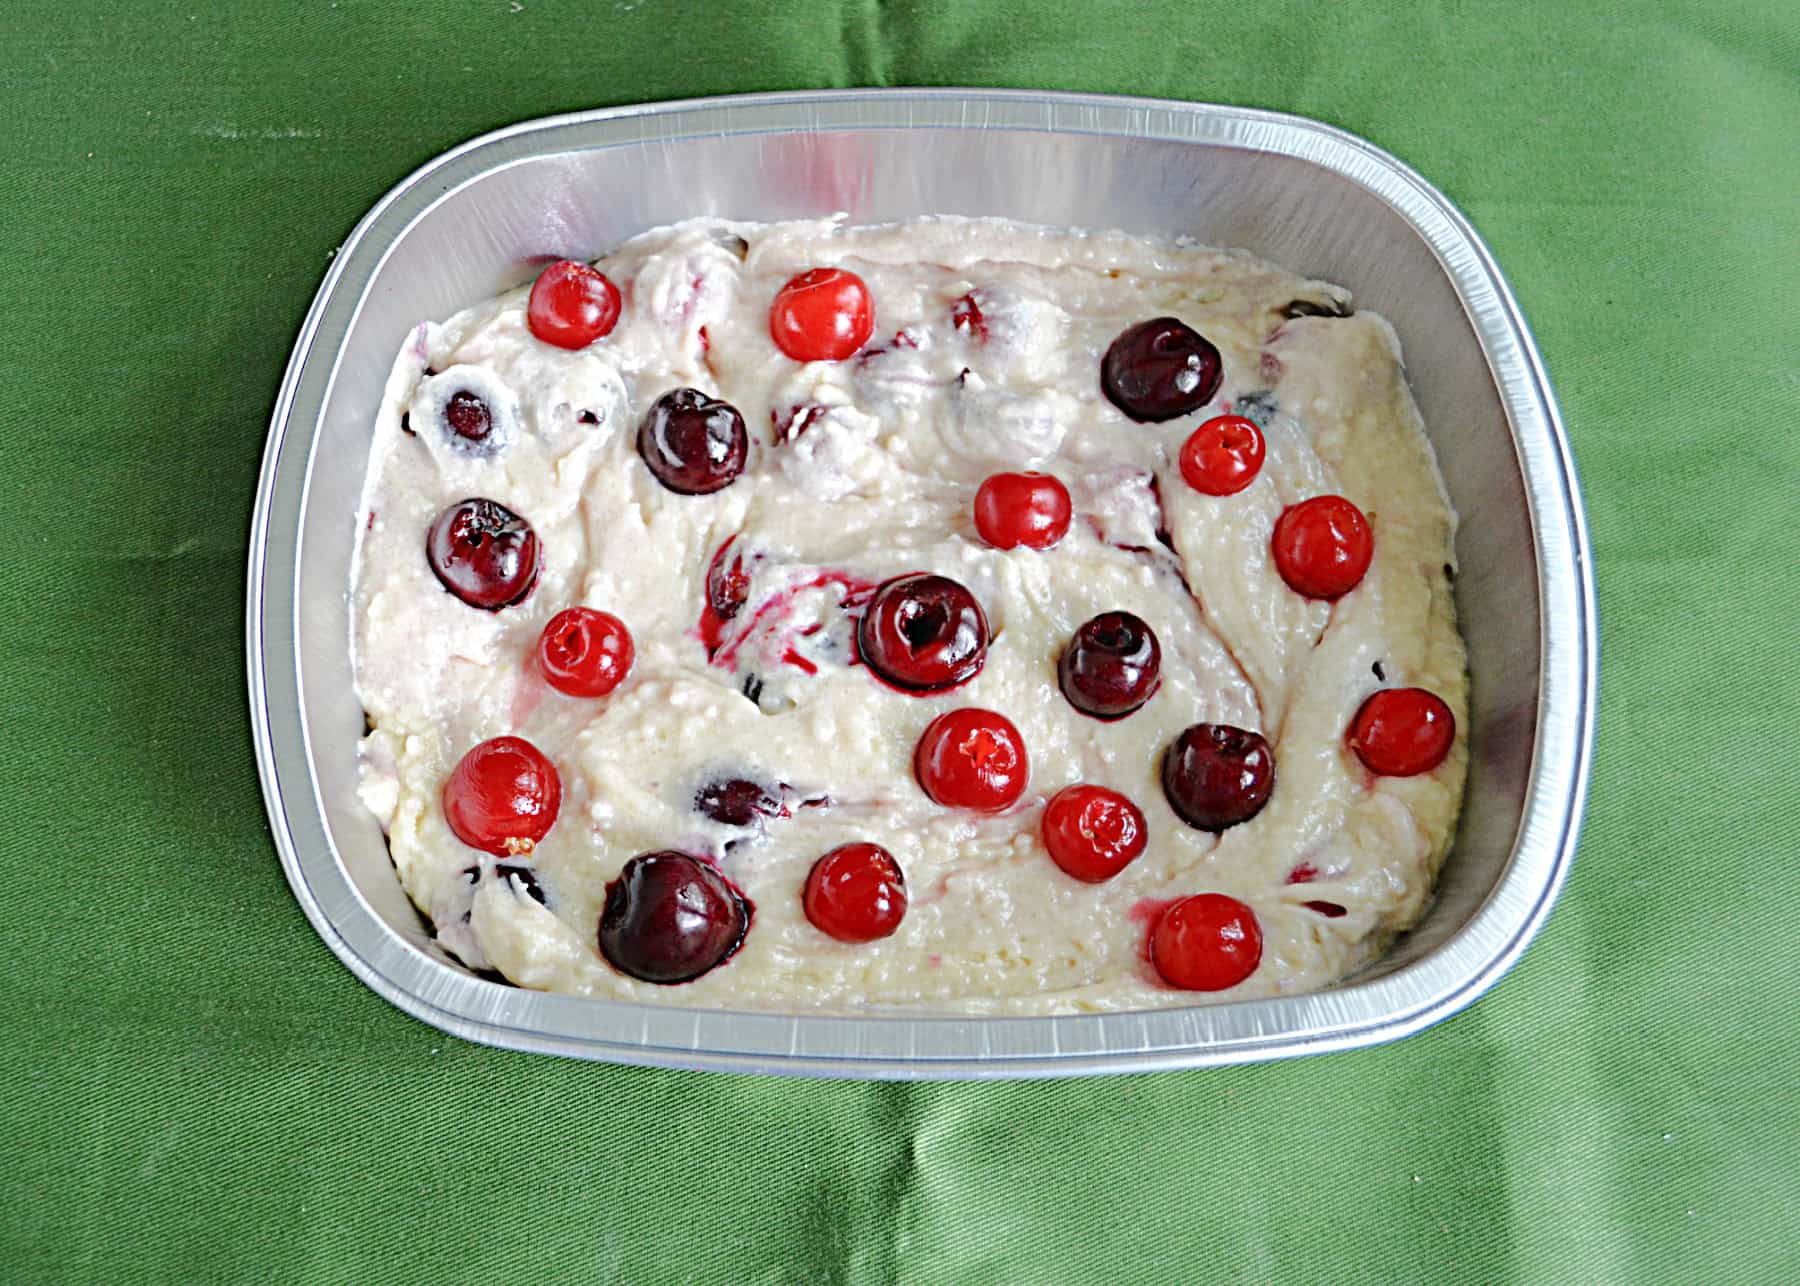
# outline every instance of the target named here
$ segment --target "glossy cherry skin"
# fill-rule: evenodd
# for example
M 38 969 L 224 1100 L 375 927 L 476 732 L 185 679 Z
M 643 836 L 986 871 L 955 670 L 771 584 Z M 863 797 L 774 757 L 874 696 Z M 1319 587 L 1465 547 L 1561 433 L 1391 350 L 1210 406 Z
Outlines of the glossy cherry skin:
M 977 490 L 973 510 L 977 532 L 985 543 L 1004 550 L 1022 546 L 1045 551 L 1060 542 L 1069 530 L 1072 514 L 1072 502 L 1066 486 L 1054 476 L 1034 472 L 998 473 L 985 479 Z
M 460 841 L 474 848 L 501 856 L 528 854 L 556 823 L 562 792 L 559 775 L 550 760 L 528 741 L 515 736 L 503 736 L 484 741 L 467 752 L 445 782 L 440 799 L 447 824 Z
M 608 887 L 597 936 L 601 953 L 618 971 L 646 982 L 665 985 L 693 980 L 725 962 L 741 946 L 749 927 L 750 909 L 744 897 L 713 867 L 683 852 L 659 851 L 634 857 Z
M 1187 727 L 1165 751 L 1161 772 L 1165 795 L 1173 811 L 1188 825 L 1215 833 L 1250 820 L 1265 807 L 1275 784 L 1275 760 L 1268 742 L 1258 733 L 1229 725 L 1202 723 Z
M 731 555 L 731 548 L 735 540 L 734 536 L 720 546 L 709 565 L 706 580 L 707 598 L 712 611 L 723 620 L 733 619 L 747 602 L 751 579 L 742 553 Z
M 1029 764 L 1023 737 L 1012 722 L 996 712 L 967 706 L 938 716 L 925 729 L 915 749 L 914 766 L 917 779 L 928 796 L 941 805 L 989 813 L 1003 810 L 1019 800 L 1029 779 Z
M 1434 770 L 1449 756 L 1456 734 L 1455 716 L 1446 702 L 1429 690 L 1413 687 L 1378 691 L 1364 702 L 1352 720 L 1347 737 L 1349 747 L 1370 771 L 1384 776 L 1414 776 Z
M 780 798 L 758 783 L 745 778 L 716 780 L 706 783 L 697 790 L 694 800 L 694 809 L 719 824 L 741 828 L 750 826 L 760 818 L 784 816 L 784 808 Z
M 903 871 L 887 849 L 872 843 L 850 843 L 829 851 L 812 866 L 804 886 L 802 899 L 805 916 L 815 927 L 838 941 L 861 944 L 889 936 L 901 925 L 908 903 Z
M 546 343 L 569 350 L 581 349 L 612 332 L 621 312 L 621 294 L 611 280 L 590 265 L 564 259 L 546 267 L 531 288 L 527 308 L 527 326 L 534 337 Z
M 635 657 L 634 643 L 627 627 L 615 615 L 586 607 L 573 607 L 558 613 L 546 625 L 539 638 L 535 654 L 540 672 L 552 687 L 566 695 L 584 698 L 601 698 L 613 692 L 629 673 Z
M 1150 960 L 1166 984 L 1184 990 L 1212 992 L 1224 990 L 1243 982 L 1255 972 L 1262 955 L 1262 934 L 1255 912 L 1244 903 L 1221 893 L 1201 893 L 1184 898 L 1166 907 L 1150 933 Z
M 813 268 L 790 279 L 777 294 L 770 309 L 770 336 L 786 356 L 800 362 L 844 360 L 854 354 L 868 342 L 875 325 L 874 303 L 865 282 L 855 274 L 840 268 Z
M 1163 422 L 1203 407 L 1217 390 L 1222 378 L 1222 362 L 1217 348 L 1197 332 L 1174 317 L 1161 317 L 1136 324 L 1121 333 L 1107 350 L 1101 365 L 1101 386 L 1106 397 L 1126 415 L 1139 422 Z
M 427 560 L 440 582 L 464 604 L 493 612 L 525 600 L 535 586 L 539 575 L 540 543 L 529 522 L 495 501 L 471 497 L 447 507 L 428 529 L 426 545 Z
M 1144 815 L 1126 795 L 1103 787 L 1078 783 L 1053 795 L 1046 808 L 1041 827 L 1042 839 L 1051 858 L 1066 874 L 1084 882 L 1097 883 L 1111 879 L 1145 851 L 1148 835 Z
M 693 388 L 677 388 L 662 395 L 652 404 L 641 423 L 637 443 L 639 454 L 654 477 L 667 489 L 683 495 L 709 495 L 731 484 L 741 475 L 747 462 L 749 442 L 744 420 L 736 408 Z
M 1322 494 L 1286 508 L 1276 522 L 1271 547 L 1277 570 L 1291 589 L 1307 597 L 1332 601 L 1359 585 L 1373 558 L 1373 535 L 1366 518 L 1353 503 L 1341 496 Z
M 984 664 L 989 638 L 988 623 L 979 602 L 965 586 L 949 578 L 929 573 L 911 573 L 885 582 L 874 593 L 858 625 L 858 649 L 863 660 L 881 678 L 898 687 L 914 691 L 944 691 L 974 678 Z
M 1229 496 L 1242 491 L 1254 481 L 1264 462 L 1267 447 L 1262 433 L 1253 421 L 1240 415 L 1220 415 L 1207 420 L 1188 437 L 1179 454 L 1179 468 L 1185 482 L 1196 491 L 1213 496 Z
M 1059 686 L 1071 705 L 1085 714 L 1107 721 L 1125 717 L 1140 708 L 1160 687 L 1160 646 L 1152 629 L 1140 618 L 1128 612 L 1116 611 L 1099 614 L 1079 627 L 1058 661 Z

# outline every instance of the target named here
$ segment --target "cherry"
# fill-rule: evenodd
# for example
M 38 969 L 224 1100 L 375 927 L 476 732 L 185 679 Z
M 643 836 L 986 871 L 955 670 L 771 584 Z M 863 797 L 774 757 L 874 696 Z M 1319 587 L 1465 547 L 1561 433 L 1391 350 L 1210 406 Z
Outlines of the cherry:
M 840 268 L 813 268 L 790 279 L 777 294 L 770 309 L 770 333 L 777 346 L 787 356 L 800 362 L 844 360 L 854 354 L 869 340 L 874 328 L 874 304 L 867 286 L 859 276 Z
M 633 639 L 624 623 L 611 614 L 586 607 L 573 607 L 559 612 L 546 625 L 535 646 L 539 670 L 552 687 L 568 696 L 594 698 L 608 695 L 626 678 L 635 657 Z
M 727 558 L 733 540 L 728 539 L 715 554 L 707 572 L 706 587 L 708 602 L 715 614 L 722 620 L 733 619 L 747 602 L 751 578 L 745 567 L 743 554 Z
M 1058 661 L 1060 687 L 1071 705 L 1085 714 L 1104 720 L 1120 719 L 1140 708 L 1160 687 L 1160 646 L 1154 633 L 1144 621 L 1130 612 L 1116 611 L 1098 615 L 1079 627 Z
M 1239 984 L 1254 973 L 1262 956 L 1261 928 L 1252 909 L 1240 901 L 1220 893 L 1201 893 L 1178 900 L 1164 910 L 1150 934 L 1150 959 L 1160 976 L 1172 987 L 1197 991 L 1220 991 Z
M 1162 317 L 1136 324 L 1120 334 L 1109 347 L 1101 363 L 1101 386 L 1106 397 L 1126 415 L 1141 422 L 1162 422 L 1202 407 L 1215 393 L 1223 375 L 1219 351 L 1207 339 L 1174 317 Z
M 453 833 L 466 845 L 500 856 L 528 854 L 556 822 L 561 800 L 561 781 L 554 766 L 533 744 L 516 736 L 502 736 L 481 742 L 466 753 L 446 781 L 440 796 L 445 819 Z
M 1242 491 L 1253 482 L 1264 462 L 1266 448 L 1262 433 L 1253 421 L 1241 415 L 1220 415 L 1205 421 L 1187 439 L 1179 453 L 1179 466 L 1183 479 L 1195 490 L 1211 496 L 1229 496 Z
M 781 801 L 756 782 L 745 779 L 723 779 L 706 783 L 695 793 L 694 808 L 712 820 L 731 827 L 749 827 L 759 818 L 781 816 L 784 811 Z
M 897 929 L 906 912 L 908 901 L 903 872 L 893 856 L 884 848 L 872 843 L 849 843 L 827 853 L 811 867 L 803 888 L 802 903 L 805 916 L 817 929 L 842 942 L 861 943 L 887 937 Z
M 1373 555 L 1373 536 L 1365 516 L 1352 502 L 1338 495 L 1320 495 L 1285 508 L 1275 524 L 1271 548 L 1277 568 L 1284 581 L 1299 594 L 1316 599 L 1336 599 L 1354 588 L 1368 571 Z
M 555 346 L 572 350 L 583 348 L 613 331 L 621 312 L 621 295 L 614 283 L 594 267 L 574 261 L 561 259 L 545 268 L 531 287 L 527 309 L 527 325 L 534 337 Z
M 1012 805 L 1022 795 L 1029 776 L 1029 765 L 1023 738 L 1013 723 L 997 712 L 967 707 L 943 713 L 929 723 L 917 743 L 914 758 L 915 775 L 927 795 L 940 805 L 995 813 Z
M 492 414 L 486 402 L 470 390 L 458 390 L 447 399 L 444 409 L 445 419 L 450 430 L 459 438 L 471 444 L 479 445 L 487 440 L 493 428 Z
M 1275 782 L 1274 758 L 1268 742 L 1258 733 L 1223 724 L 1200 723 L 1185 729 L 1165 751 L 1161 775 L 1165 795 L 1173 811 L 1189 826 L 1217 833 L 1254 817 L 1267 803 Z
M 1348 732 L 1348 746 L 1371 772 L 1388 776 L 1413 776 L 1432 771 L 1444 761 L 1452 747 L 1456 731 L 1455 718 L 1447 703 L 1430 691 L 1415 687 L 1383 690 L 1371 695 L 1356 712 Z
M 930 573 L 912 573 L 889 580 L 876 589 L 858 625 L 858 645 L 861 656 L 879 677 L 900 688 L 918 691 L 942 691 L 956 686 L 975 676 L 984 664 L 989 638 L 988 623 L 979 603 L 966 587 L 950 578 Z
M 432 523 L 427 535 L 426 552 L 431 569 L 446 589 L 468 605 L 493 612 L 520 602 L 532 592 L 539 574 L 540 542 L 528 521 L 493 500 L 469 497 L 446 508 Z
M 1071 496 L 1064 484 L 1053 476 L 1034 472 L 993 474 L 980 484 L 974 502 L 974 519 L 978 534 L 986 543 L 1000 549 L 1012 549 L 1022 545 L 1037 550 L 1048 550 L 1066 536 L 1072 516 Z
M 1147 826 L 1142 812 L 1127 796 L 1103 787 L 1081 784 L 1068 787 L 1053 796 L 1046 807 L 1041 829 L 1043 841 L 1053 861 L 1070 876 L 1093 884 L 1109 880 L 1144 852 L 1147 842 Z
M 618 878 L 608 885 L 598 931 L 599 951 L 616 969 L 638 980 L 665 985 L 693 980 L 725 962 L 741 945 L 749 928 L 750 908 L 740 893 L 711 866 L 682 852 L 660 851 L 640 855 L 627 862 Z
M 736 408 L 692 388 L 677 388 L 664 394 L 654 402 L 641 423 L 637 443 L 639 453 L 652 474 L 665 488 L 683 495 L 711 494 L 731 484 L 744 472 L 748 453 L 748 435 L 744 420 Z

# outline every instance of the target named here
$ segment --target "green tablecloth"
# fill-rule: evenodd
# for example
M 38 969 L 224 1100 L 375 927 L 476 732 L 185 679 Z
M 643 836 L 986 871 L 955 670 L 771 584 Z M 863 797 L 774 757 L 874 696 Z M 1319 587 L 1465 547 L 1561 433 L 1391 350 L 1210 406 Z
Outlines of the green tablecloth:
M 683 5 L 671 0 L 407 5 L 8 0 L 0 33 L 1 232 L 0 801 L 0 1278 L 24 1280 L 1191 1281 L 1207 1279 L 1794 1280 L 1800 1273 L 1800 907 L 1785 878 L 1800 849 L 1797 702 L 1800 494 L 1800 17 L 1782 0 L 1624 4 L 1082 4 L 1058 0 Z M 1130 92 L 1280 108 L 1344 125 L 1409 160 L 1467 210 L 1507 269 L 1555 377 L 1588 492 L 1605 622 L 1602 730 L 1587 838 L 1560 910 L 1515 972 L 1467 1013 L 1391 1047 L 1285 1064 L 1071 1083 L 918 1086 L 818 1083 L 623 1069 L 479 1049 L 406 1018 L 355 980 L 323 947 L 280 878 L 249 753 L 241 642 L 244 541 L 266 421 L 292 338 L 336 244 L 385 188 L 432 154 L 493 126 L 566 109 L 734 91 L 862 84 L 1013 85 Z

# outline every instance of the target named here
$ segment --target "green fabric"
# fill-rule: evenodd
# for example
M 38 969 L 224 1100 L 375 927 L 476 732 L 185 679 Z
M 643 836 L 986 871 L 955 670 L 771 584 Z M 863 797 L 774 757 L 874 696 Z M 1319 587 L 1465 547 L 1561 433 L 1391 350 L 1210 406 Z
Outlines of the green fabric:
M 0 421 L 5 463 L 0 521 L 0 1278 L 16 1280 L 599 1281 L 1795 1280 L 1800 1274 L 1800 909 L 1784 877 L 1800 848 L 1795 603 L 1800 600 L 1799 22 L 1790 0 L 1667 0 L 1661 4 L 1099 4 L 1057 0 L 466 4 L 7 0 L 0 49 L 5 164 L 0 189 Z M 381 192 L 434 153 L 498 125 L 567 109 L 726 92 L 861 83 L 1008 85 L 1130 92 L 1280 108 L 1343 125 L 1409 160 L 1466 209 L 1508 271 L 1554 375 L 1587 487 L 1605 622 L 1602 729 L 1587 837 L 1559 912 L 1513 974 L 1468 1012 L 1398 1045 L 1284 1064 L 1082 1082 L 920 1086 L 820 1083 L 624 1069 L 494 1051 L 447 1038 L 382 1002 L 328 954 L 281 880 L 249 753 L 241 642 L 245 534 L 266 421 L 293 336 L 336 244 Z

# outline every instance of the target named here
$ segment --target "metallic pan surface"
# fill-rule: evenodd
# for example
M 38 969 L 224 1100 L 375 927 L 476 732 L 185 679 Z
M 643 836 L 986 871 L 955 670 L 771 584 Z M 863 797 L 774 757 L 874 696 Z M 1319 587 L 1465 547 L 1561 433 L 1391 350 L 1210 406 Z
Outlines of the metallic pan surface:
M 921 1078 L 1063 1075 L 1231 1063 L 1365 1045 L 1411 1033 L 1460 1009 L 1497 980 L 1540 928 L 1567 873 L 1585 803 L 1598 679 L 1594 591 L 1580 494 L 1554 400 L 1525 323 L 1487 250 L 1449 201 L 1404 165 L 1358 138 L 1304 119 L 1253 110 L 1138 99 L 1006 91 L 876 90 L 763 95 L 594 111 L 521 124 L 452 149 L 399 184 L 362 221 L 336 256 L 298 337 L 271 423 L 251 533 L 247 622 L 250 703 L 263 788 L 281 862 L 300 904 L 327 944 L 362 980 L 402 1009 L 451 1033 L 497 1045 L 624 1062 L 822 1075 Z M 1352 981 L 1315 995 L 1144 1012 L 1039 1018 L 785 1016 L 604 1002 L 506 988 L 474 977 L 442 956 L 399 887 L 377 825 L 355 796 L 355 745 L 364 727 L 349 668 L 346 588 L 356 509 L 375 409 L 393 354 L 416 321 L 441 318 L 528 278 L 533 255 L 596 256 L 636 231 L 702 213 L 768 221 L 843 211 L 859 223 L 941 212 L 1194 237 L 1341 283 L 1394 324 L 1461 523 L 1457 595 L 1473 679 L 1469 801 L 1432 911 L 1386 958 Z

